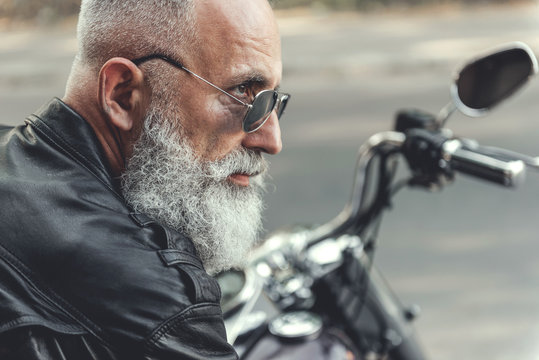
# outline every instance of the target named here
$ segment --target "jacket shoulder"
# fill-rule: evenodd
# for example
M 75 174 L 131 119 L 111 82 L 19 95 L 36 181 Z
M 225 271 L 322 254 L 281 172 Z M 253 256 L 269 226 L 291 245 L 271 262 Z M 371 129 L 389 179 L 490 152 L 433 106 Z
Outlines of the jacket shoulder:
M 191 241 L 174 231 L 130 210 L 119 195 L 113 191 L 107 171 L 93 151 L 95 144 L 84 144 L 85 134 L 76 134 L 78 127 L 57 115 L 61 109 L 53 113 L 56 123 L 37 127 L 0 128 L 0 197 L 4 205 L 0 208 L 0 282 L 4 291 L 0 291 L 0 334 L 23 328 L 45 328 L 57 335 L 81 337 L 87 336 L 112 349 L 142 353 L 146 351 L 175 353 L 185 346 L 192 354 L 204 352 L 185 343 L 186 339 L 197 339 L 207 345 L 202 349 L 219 347 L 218 353 L 234 354 L 227 344 L 219 306 L 220 292 L 217 282 L 205 272 Z M 53 135 L 53 126 L 69 128 L 69 136 Z

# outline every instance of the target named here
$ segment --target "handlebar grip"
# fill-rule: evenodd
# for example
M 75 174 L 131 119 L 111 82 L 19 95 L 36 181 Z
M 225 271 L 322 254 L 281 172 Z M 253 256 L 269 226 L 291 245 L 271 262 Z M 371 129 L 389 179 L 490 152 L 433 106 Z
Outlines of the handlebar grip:
M 451 168 L 457 171 L 485 180 L 508 187 L 515 187 L 523 183 L 525 176 L 525 164 L 522 160 L 505 161 L 494 158 L 463 147 L 462 142 L 456 139 L 445 141 L 443 148 L 444 158 L 449 161 Z

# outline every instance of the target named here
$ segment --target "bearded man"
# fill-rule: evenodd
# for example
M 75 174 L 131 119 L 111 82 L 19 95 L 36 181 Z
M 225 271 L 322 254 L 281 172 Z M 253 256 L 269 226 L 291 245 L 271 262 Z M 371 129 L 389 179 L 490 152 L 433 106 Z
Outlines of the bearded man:
M 262 178 L 268 167 L 261 153 L 278 154 L 282 147 L 278 120 L 290 96 L 277 91 L 282 72 L 279 36 L 271 8 L 266 0 L 82 0 L 77 33 L 79 47 L 62 101 L 56 98 L 25 120 L 25 124 L 14 128 L 0 127 L 0 317 L 0 359 L 233 359 L 238 356 L 228 343 L 219 304 L 220 290 L 212 274 L 240 264 L 257 237 L 260 226 Z

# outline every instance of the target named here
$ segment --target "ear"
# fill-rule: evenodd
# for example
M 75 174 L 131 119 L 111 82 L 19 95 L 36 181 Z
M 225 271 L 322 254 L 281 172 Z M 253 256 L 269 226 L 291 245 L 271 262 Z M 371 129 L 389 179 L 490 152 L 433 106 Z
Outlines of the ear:
M 137 122 L 141 121 L 146 109 L 147 92 L 142 71 L 133 63 L 129 60 L 124 58 L 112 58 L 103 65 L 99 73 L 98 96 L 99 105 L 102 111 L 111 124 L 120 130 L 125 131 L 130 131 Z

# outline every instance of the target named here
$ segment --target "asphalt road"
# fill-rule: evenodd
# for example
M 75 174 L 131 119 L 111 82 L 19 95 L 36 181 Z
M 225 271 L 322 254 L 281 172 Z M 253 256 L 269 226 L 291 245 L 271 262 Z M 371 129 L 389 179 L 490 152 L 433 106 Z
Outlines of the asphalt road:
M 273 186 L 267 196 L 266 227 L 268 232 L 290 223 L 321 223 L 335 217 L 348 199 L 357 149 L 371 134 L 391 129 L 394 115 L 398 109 L 416 107 L 435 113 L 450 100 L 448 87 L 453 69 L 465 60 L 490 47 L 509 41 L 526 41 L 539 55 L 539 10 L 535 4 L 509 7 L 469 9 L 446 8 L 428 11 L 363 15 L 333 14 L 316 11 L 279 15 L 283 39 L 284 78 L 282 89 L 294 95 L 282 124 L 284 147 L 282 154 L 271 159 Z M 398 194 L 382 224 L 377 255 L 377 264 L 405 303 L 418 303 L 424 310 L 416 325 L 426 350 L 433 360 L 455 359 L 530 360 L 539 358 L 539 253 L 537 217 L 539 206 L 539 173 L 530 171 L 525 185 L 516 190 L 508 190 L 461 176 L 439 194 L 407 189 Z M 68 23 L 57 28 L 5 30 L 0 33 L 0 123 L 17 123 L 52 96 L 61 96 L 76 46 L 73 23 Z M 538 79 L 482 120 L 455 115 L 448 124 L 457 134 L 479 140 L 483 144 L 495 145 L 535 155 L 539 154 L 539 101 Z

